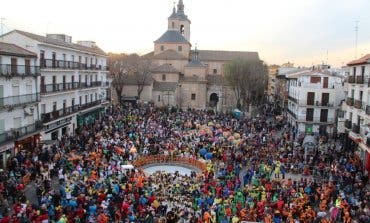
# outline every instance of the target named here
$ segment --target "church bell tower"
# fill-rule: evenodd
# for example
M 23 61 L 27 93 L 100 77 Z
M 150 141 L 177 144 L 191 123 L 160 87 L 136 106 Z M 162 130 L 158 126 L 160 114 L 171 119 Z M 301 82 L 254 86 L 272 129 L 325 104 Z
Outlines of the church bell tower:
M 184 9 L 184 5 L 182 0 L 179 0 L 178 4 L 177 5 L 177 10 L 175 6 L 174 5 L 173 11 L 172 13 L 168 19 L 168 30 L 176 30 L 180 32 L 186 39 L 186 40 L 190 42 L 190 26 L 191 22 L 185 14 Z

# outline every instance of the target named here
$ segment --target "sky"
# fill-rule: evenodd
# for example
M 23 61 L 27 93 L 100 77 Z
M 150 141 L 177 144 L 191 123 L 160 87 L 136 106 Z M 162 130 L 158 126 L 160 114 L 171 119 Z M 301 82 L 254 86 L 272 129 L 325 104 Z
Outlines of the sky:
M 261 59 L 268 64 L 281 64 L 287 62 L 293 62 L 297 66 L 308 66 L 324 62 L 337 67 L 344 65 L 355 58 L 355 27 L 358 20 L 357 58 L 370 52 L 370 0 L 183 0 L 185 7 L 185 12 L 191 21 L 191 42 L 194 47 L 197 43 L 198 49 L 218 50 L 257 51 Z M 167 30 L 167 18 L 171 13 L 175 0 L 65 0 L 61 1 L 39 0 L 1 0 L 0 18 L 4 18 L 2 33 L 17 29 L 43 35 L 47 33 L 62 33 L 72 36 L 72 41 L 83 40 L 94 40 L 105 52 L 124 53 L 135 53 L 144 54 L 153 50 L 153 42 Z

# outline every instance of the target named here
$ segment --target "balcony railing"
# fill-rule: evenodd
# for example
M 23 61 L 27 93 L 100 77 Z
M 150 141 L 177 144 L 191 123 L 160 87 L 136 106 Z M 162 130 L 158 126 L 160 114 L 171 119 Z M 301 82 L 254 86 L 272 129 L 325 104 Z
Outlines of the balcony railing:
M 96 101 L 80 105 L 76 105 L 60 109 L 61 110 L 58 110 L 47 113 L 41 115 L 42 121 L 43 123 L 47 123 L 56 119 L 64 117 L 72 114 L 79 111 L 85 110 L 85 109 L 93 107 L 100 104 L 102 100 L 98 100 Z
M 362 107 L 362 101 L 360 100 L 355 100 L 354 103 L 354 107 L 358 109 L 361 109 Z
M 362 76 L 357 76 L 356 79 L 356 83 L 359 84 L 364 84 L 364 77 Z
M 350 106 L 353 106 L 354 104 L 354 99 L 352 98 L 347 98 L 346 100 L 346 104 Z
M 103 86 L 101 81 L 97 81 L 95 82 L 90 82 L 88 83 L 84 82 L 78 83 L 80 82 L 76 82 L 53 84 L 49 84 L 41 86 L 41 92 L 42 94 L 55 93 L 73 90 L 80 89 Z
M 6 64 L 0 64 L 0 76 L 9 76 L 7 77 L 16 76 L 22 76 L 20 77 L 27 76 L 36 76 L 40 75 L 40 68 L 37 66 L 16 65 Z
M 352 128 L 352 122 L 351 121 L 347 119 L 346 121 L 345 119 L 345 124 L 344 122 L 345 128 L 350 129 Z
M 297 103 L 297 99 L 290 96 L 288 96 L 288 99 L 296 103 Z
M 40 95 L 39 93 L 35 93 L 33 94 L 28 94 L 24 95 L 12 96 L 8 97 L 0 98 L 0 108 L 6 107 L 9 106 L 18 106 L 30 103 L 32 103 L 40 101 Z
M 288 111 L 287 109 L 288 113 L 296 119 L 297 119 L 297 115 L 295 113 L 288 109 Z
M 352 126 L 352 131 L 357 134 L 361 133 L 360 132 L 360 126 L 356 124 L 353 123 Z
M 90 65 L 82 63 L 69 61 L 60 60 L 44 59 L 45 60 L 40 60 L 40 65 L 41 69 L 45 68 L 50 69 L 63 69 L 82 70 L 100 70 L 107 71 L 108 69 L 108 67 L 106 66 L 91 64 Z
M 336 120 L 333 118 L 327 118 L 325 119 L 320 117 L 316 117 L 310 118 L 306 117 L 305 119 L 301 118 L 297 121 L 304 122 L 320 123 L 332 123 Z
M 370 115 L 370 106 L 368 105 L 366 105 L 366 110 L 365 108 L 366 114 L 366 115 Z
M 348 83 L 354 84 L 356 80 L 356 77 L 354 76 L 349 76 L 348 79 Z
M 42 123 L 39 121 L 29 125 L 3 132 L 4 133 L 0 133 L 0 144 L 2 144 L 8 142 L 14 141 L 20 138 L 29 134 L 34 133 L 42 128 Z

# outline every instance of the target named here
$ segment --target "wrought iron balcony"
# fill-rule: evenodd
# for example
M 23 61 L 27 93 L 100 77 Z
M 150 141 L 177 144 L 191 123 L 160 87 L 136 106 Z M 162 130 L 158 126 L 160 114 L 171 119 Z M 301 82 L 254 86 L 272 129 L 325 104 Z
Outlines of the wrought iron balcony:
M 91 64 L 90 65 L 82 63 L 70 61 L 59 60 L 47 59 L 43 59 L 45 60 L 40 60 L 40 65 L 41 69 L 47 68 L 48 69 L 63 69 L 82 70 L 100 70 L 107 71 L 108 69 L 108 67 L 106 66 Z
M 352 125 L 352 122 L 349 120 L 345 120 L 345 124 L 344 122 L 345 128 L 350 129 L 351 129 Z
M 7 64 L 0 64 L 0 76 L 4 76 L 9 77 L 18 76 L 22 77 L 29 76 L 36 76 L 40 75 L 40 68 L 37 66 L 16 65 Z
M 360 100 L 355 100 L 354 103 L 354 107 L 358 109 L 361 109 L 362 107 L 362 101 Z
M 356 77 L 354 76 L 349 76 L 348 79 L 348 83 L 354 84 L 356 81 Z
M 346 100 L 346 104 L 350 106 L 353 106 L 354 104 L 354 99 L 352 98 L 347 98 Z
M 4 108 L 9 107 L 9 108 L 27 104 L 30 103 L 32 103 L 40 101 L 40 95 L 39 93 L 35 93 L 33 94 L 29 94 L 14 96 L 12 96 L 0 98 L 0 108 Z
M 80 89 L 103 86 L 101 81 L 98 81 L 94 82 L 80 82 L 82 83 L 76 82 L 53 84 L 49 84 L 41 86 L 41 93 L 44 94 L 55 93 L 73 90 Z
M 15 141 L 20 138 L 27 135 L 34 133 L 35 133 L 40 130 L 41 130 L 42 126 L 42 122 L 38 121 L 34 123 L 29 125 L 14 129 L 13 129 L 0 133 L 0 144 Z
M 366 105 L 366 114 L 369 115 L 370 115 L 370 106 L 368 105 Z
M 356 83 L 359 84 L 364 84 L 364 77 L 362 76 L 357 76 L 356 79 Z
M 356 124 L 353 123 L 352 127 L 352 131 L 357 134 L 361 133 L 360 132 L 360 126 Z
M 80 105 L 76 105 L 64 108 L 54 111 L 47 113 L 41 115 L 42 121 L 43 123 L 47 123 L 54 120 L 70 115 L 76 112 L 81 111 L 98 105 L 101 103 L 101 99 L 96 101 Z

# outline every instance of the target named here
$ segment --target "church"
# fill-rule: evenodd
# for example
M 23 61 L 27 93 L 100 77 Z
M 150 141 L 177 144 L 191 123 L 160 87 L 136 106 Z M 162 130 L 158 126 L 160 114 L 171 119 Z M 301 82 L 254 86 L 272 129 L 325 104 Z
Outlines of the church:
M 144 88 L 140 97 L 140 101 L 151 101 L 157 107 L 172 106 L 185 109 L 189 108 L 200 109 L 213 109 L 217 111 L 223 111 L 231 109 L 236 106 L 236 101 L 234 92 L 224 79 L 224 65 L 229 62 L 236 59 L 249 60 L 260 60 L 257 52 L 226 51 L 206 50 L 192 49 L 192 45 L 190 40 L 191 22 L 185 13 L 183 1 L 179 0 L 177 6 L 173 8 L 172 14 L 168 18 L 168 26 L 166 31 L 158 39 L 154 41 L 154 51 L 142 56 L 151 60 L 155 67 L 152 71 L 150 80 L 146 81 Z M 130 97 L 136 96 L 137 83 L 128 81 L 123 91 L 123 96 Z

